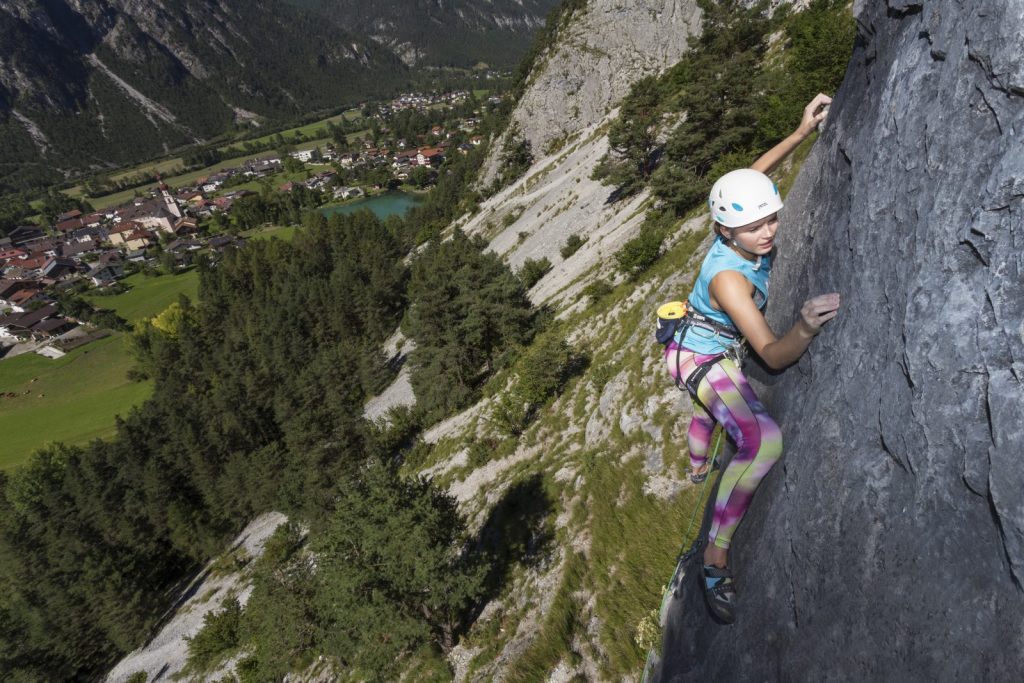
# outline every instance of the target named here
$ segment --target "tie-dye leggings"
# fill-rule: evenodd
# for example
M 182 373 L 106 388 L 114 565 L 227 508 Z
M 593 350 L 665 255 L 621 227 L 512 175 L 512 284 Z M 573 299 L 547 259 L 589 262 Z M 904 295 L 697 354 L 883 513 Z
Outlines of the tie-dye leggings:
M 698 387 L 698 398 L 711 411 L 710 415 L 695 402 L 688 432 L 688 442 L 692 468 L 700 468 L 707 459 L 710 441 L 716 422 L 721 423 L 739 449 L 721 476 L 708 541 L 723 549 L 728 549 L 734 532 L 742 519 L 759 484 L 782 454 L 781 431 L 759 400 L 738 366 L 731 359 L 723 358 L 711 368 Z M 679 371 L 683 379 L 689 376 L 698 364 L 712 357 L 694 352 L 670 342 L 665 353 L 668 369 L 673 378 L 677 377 L 677 350 Z

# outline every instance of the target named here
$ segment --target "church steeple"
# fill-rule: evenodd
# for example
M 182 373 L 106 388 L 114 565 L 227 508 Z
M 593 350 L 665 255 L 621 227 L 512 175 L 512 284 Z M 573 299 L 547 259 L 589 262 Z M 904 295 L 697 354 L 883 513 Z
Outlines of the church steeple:
M 169 192 L 168 186 L 162 180 L 160 175 L 157 175 L 157 179 L 159 183 L 159 189 L 162 195 L 165 209 L 176 218 L 182 218 L 182 213 L 176 201 Z

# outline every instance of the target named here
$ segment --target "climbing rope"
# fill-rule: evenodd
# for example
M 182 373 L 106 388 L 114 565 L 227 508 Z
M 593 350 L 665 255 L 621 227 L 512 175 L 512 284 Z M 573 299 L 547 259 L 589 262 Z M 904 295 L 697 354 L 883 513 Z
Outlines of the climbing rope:
M 676 594 L 684 576 L 683 570 L 687 562 L 696 554 L 700 547 L 701 541 L 699 534 L 693 540 L 688 550 L 684 550 L 686 540 L 692 531 L 697 512 L 705 503 L 705 492 L 711 480 L 711 475 L 716 462 L 722 437 L 722 429 L 719 429 L 715 443 L 708 466 L 708 474 L 701 487 L 700 493 L 695 502 L 688 527 L 683 537 L 684 543 L 680 549 L 675 570 L 670 580 L 666 585 L 659 611 L 659 620 L 663 629 L 666 625 L 668 606 L 673 598 L 678 597 Z
M 686 563 L 699 551 L 701 539 L 699 533 L 694 539 L 688 550 L 684 550 L 686 541 L 692 531 L 697 512 L 705 503 L 705 493 L 718 456 L 723 430 L 719 429 L 714 447 L 712 451 L 708 465 L 708 475 L 704 480 L 693 508 L 687 530 L 683 537 L 684 541 L 678 556 L 675 570 L 671 578 L 665 587 L 659 613 L 659 621 L 663 630 L 666 626 L 669 606 L 676 595 L 685 575 L 684 570 Z M 660 663 L 660 658 L 656 645 L 649 650 L 642 676 L 642 683 L 650 683 L 653 673 Z

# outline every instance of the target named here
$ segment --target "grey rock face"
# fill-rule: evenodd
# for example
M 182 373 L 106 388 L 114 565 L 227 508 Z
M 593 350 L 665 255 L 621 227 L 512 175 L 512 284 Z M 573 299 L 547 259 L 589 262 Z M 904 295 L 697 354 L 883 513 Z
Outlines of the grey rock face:
M 784 457 L 760 488 L 734 540 L 730 563 L 737 575 L 741 609 L 736 625 L 723 627 L 710 621 L 692 567 L 684 600 L 676 603 L 666 638 L 661 680 L 820 680 L 1009 681 L 1024 676 L 1024 282 L 1024 48 L 1019 35 L 1024 5 L 1006 0 L 914 2 L 864 2 L 858 16 L 859 38 L 845 81 L 831 109 L 830 121 L 785 205 L 769 320 L 776 331 L 789 329 L 804 298 L 835 290 L 843 295 L 842 309 L 796 366 L 777 376 L 763 375 L 765 396 L 785 435 Z
M 644 76 L 658 72 L 678 61 L 686 50 L 689 37 L 700 30 L 700 12 L 694 0 L 589 0 L 584 10 L 564 29 L 555 45 L 538 59 L 526 91 L 512 114 L 512 123 L 531 144 L 536 159 L 545 153 L 552 141 L 568 137 L 600 121 L 627 94 L 632 83 Z M 497 144 L 484 169 L 481 185 L 492 182 L 496 174 L 504 140 Z

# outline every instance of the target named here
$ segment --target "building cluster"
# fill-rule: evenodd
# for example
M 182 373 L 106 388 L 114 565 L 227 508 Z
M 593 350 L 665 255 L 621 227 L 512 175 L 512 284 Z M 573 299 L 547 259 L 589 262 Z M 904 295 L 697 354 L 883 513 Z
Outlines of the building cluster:
M 286 155 L 303 163 L 332 164 L 344 169 L 359 170 L 389 167 L 395 180 L 406 181 L 415 167 L 438 167 L 449 153 L 467 154 L 482 143 L 482 138 L 477 133 L 481 123 L 479 115 L 460 119 L 452 124 L 453 128 L 449 129 L 442 125 L 435 125 L 426 133 L 413 140 L 402 139 L 392 140 L 386 145 L 375 145 L 366 139 L 346 149 L 330 144 L 291 151 Z M 213 193 L 235 184 L 274 175 L 282 171 L 284 159 L 279 153 L 245 161 L 241 166 L 222 169 L 200 181 L 197 189 L 207 193 Z M 387 121 L 394 112 L 409 108 L 425 108 L 440 104 L 453 104 L 468 99 L 468 91 L 463 90 L 438 94 L 409 93 L 379 105 L 375 116 L 383 122 L 380 131 L 386 136 L 389 132 Z M 334 173 L 326 171 L 312 176 L 303 181 L 290 181 L 280 185 L 280 189 L 287 191 L 304 184 L 308 189 L 332 191 L 335 199 L 363 196 L 363 189 L 339 186 Z M 452 139 L 459 132 L 471 134 L 467 141 L 456 146 Z M 492 96 L 489 101 L 501 102 L 500 96 Z
M 231 202 L 246 191 L 210 200 L 199 190 L 187 188 L 174 194 L 162 183 L 154 196 L 136 199 L 124 205 L 90 213 L 73 210 L 60 215 L 48 231 L 38 226 L 18 226 L 0 241 L 0 344 L 30 339 L 38 341 L 55 338 L 76 327 L 79 322 L 62 317 L 54 303 L 62 290 L 79 286 L 83 280 L 95 287 L 106 287 L 124 277 L 127 271 L 153 259 L 151 247 L 163 243 L 163 251 L 177 268 L 191 265 L 195 252 L 201 249 L 218 251 L 237 242 L 236 238 L 225 236 L 204 239 L 199 236 L 198 218 L 213 212 L 230 210 Z
M 107 287 L 148 261 L 153 262 L 156 244 L 163 245 L 161 264 L 182 268 L 191 264 L 196 252 L 205 249 L 215 253 L 237 242 L 230 236 L 201 237 L 199 223 L 206 218 L 229 214 L 235 201 L 253 192 L 237 186 L 283 173 L 287 159 L 277 152 L 247 160 L 237 167 L 220 169 L 173 193 L 163 182 L 149 196 L 136 198 L 122 205 L 90 213 L 74 210 L 59 216 L 48 230 L 38 226 L 20 226 L 0 240 L 0 349 L 15 338 L 41 341 L 59 336 L 78 324 L 61 316 L 55 303 L 62 288 L 80 288 L 83 280 L 95 287 Z M 459 144 L 452 140 L 456 132 L 476 133 L 481 119 L 468 117 L 452 124 L 452 131 L 440 124 L 413 140 L 399 139 L 376 145 L 365 139 L 345 151 L 332 145 L 290 152 L 290 156 L 304 163 L 321 163 L 335 166 L 277 186 L 282 191 L 291 191 L 300 186 L 330 194 L 335 201 L 364 197 L 366 189 L 340 180 L 339 172 L 349 171 L 358 179 L 360 172 L 386 170 L 392 179 L 407 182 L 416 170 L 438 168 L 450 153 L 466 154 L 483 141 L 478 134 Z M 406 94 L 380 106 L 386 116 L 406 108 L 458 103 L 470 97 L 466 90 L 432 95 Z
M 469 92 L 465 90 L 460 90 L 438 94 L 409 93 L 400 95 L 388 103 L 380 104 L 380 112 L 388 114 L 407 109 L 425 109 L 432 106 L 441 104 L 454 105 L 466 101 L 469 97 Z

